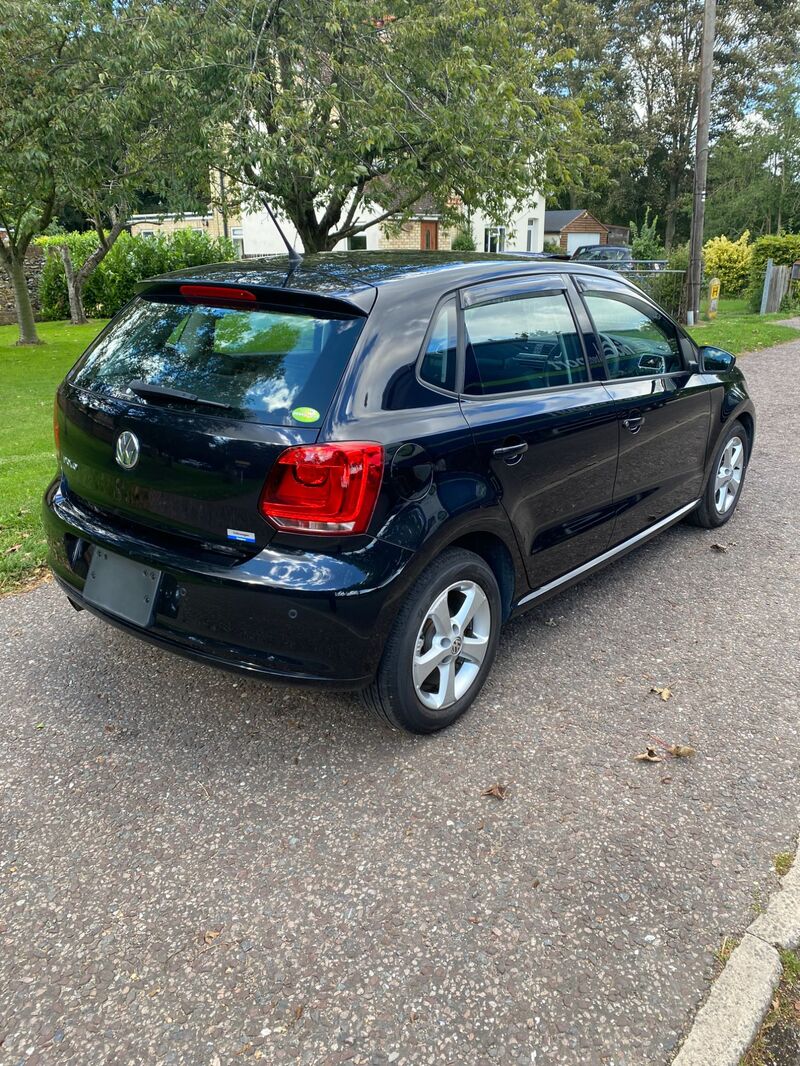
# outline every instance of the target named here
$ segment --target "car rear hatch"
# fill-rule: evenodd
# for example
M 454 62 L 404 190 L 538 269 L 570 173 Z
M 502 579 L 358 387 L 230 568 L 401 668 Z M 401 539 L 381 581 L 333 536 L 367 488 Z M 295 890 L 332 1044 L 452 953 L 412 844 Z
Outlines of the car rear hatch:
M 313 443 L 362 329 L 367 312 L 346 300 L 298 292 L 174 281 L 143 293 L 127 306 L 82 357 L 59 391 L 56 414 L 65 492 L 115 523 L 129 526 L 139 534 L 151 530 L 224 550 L 256 551 L 270 540 L 275 530 L 259 512 L 258 502 L 267 474 L 280 453 L 289 446 Z

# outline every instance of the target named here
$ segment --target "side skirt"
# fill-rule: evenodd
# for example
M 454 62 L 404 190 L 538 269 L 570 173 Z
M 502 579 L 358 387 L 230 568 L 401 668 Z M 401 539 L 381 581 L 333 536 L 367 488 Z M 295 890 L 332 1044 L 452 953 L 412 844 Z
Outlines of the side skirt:
M 584 576 L 625 554 L 681 519 L 697 507 L 701 501 L 697 499 L 674 512 L 638 533 L 634 536 L 554 580 L 522 597 L 514 606 L 515 611 L 522 607 L 528 607 L 569 585 L 574 583 Z

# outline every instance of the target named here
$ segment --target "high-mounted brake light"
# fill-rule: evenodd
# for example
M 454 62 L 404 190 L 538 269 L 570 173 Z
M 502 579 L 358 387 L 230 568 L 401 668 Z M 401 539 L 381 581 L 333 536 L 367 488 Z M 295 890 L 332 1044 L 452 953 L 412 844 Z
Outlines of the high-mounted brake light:
M 266 481 L 259 503 L 261 514 L 280 530 L 325 535 L 357 534 L 365 531 L 371 519 L 382 480 L 384 455 L 382 445 L 370 442 L 339 442 L 327 444 L 291 447 L 279 456 Z
M 198 299 L 229 303 L 248 302 L 256 302 L 256 295 L 251 290 L 226 286 L 186 284 L 179 287 L 179 294 L 191 299 Z

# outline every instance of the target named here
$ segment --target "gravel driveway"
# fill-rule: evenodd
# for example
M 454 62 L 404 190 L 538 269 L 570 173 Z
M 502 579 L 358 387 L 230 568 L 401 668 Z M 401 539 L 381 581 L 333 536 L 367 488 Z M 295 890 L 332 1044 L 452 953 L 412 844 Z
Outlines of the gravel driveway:
M 776 884 L 771 856 L 792 849 L 798 825 L 800 646 L 800 476 L 794 391 L 785 385 L 800 365 L 800 344 L 794 342 L 742 360 L 760 416 L 760 434 L 738 516 L 719 534 L 681 526 L 506 628 L 492 679 L 468 716 L 444 735 L 423 739 L 386 732 L 348 698 L 271 687 L 174 658 L 74 611 L 52 585 L 0 602 L 0 1058 L 7 1063 L 455 1063 L 667 1063 L 706 991 L 721 938 L 741 931 Z M 695 758 L 648 764 L 631 761 L 650 735 L 696 746 Z M 496 781 L 509 788 L 504 801 L 480 795 Z M 674 695 L 666 702 L 649 689 L 667 685 Z

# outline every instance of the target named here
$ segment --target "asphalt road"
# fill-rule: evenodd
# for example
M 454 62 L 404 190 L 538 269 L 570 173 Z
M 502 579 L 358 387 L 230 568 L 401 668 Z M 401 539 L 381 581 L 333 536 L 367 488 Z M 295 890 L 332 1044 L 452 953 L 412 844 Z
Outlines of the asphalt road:
M 387 732 L 346 698 L 269 687 L 171 657 L 72 610 L 52 585 L 0 601 L 0 1061 L 12 1063 L 472 1063 L 667 1063 L 706 992 L 721 938 L 741 931 L 776 884 L 771 856 L 793 848 L 798 825 L 800 646 L 800 473 L 795 388 L 800 344 L 789 344 L 743 359 L 760 417 L 760 434 L 737 517 L 719 534 L 681 526 L 506 628 L 492 680 L 465 720 L 442 735 L 422 740 Z M 650 765 L 632 761 L 651 735 L 697 747 L 696 757 Z M 509 788 L 504 801 L 480 796 L 495 781 Z M 649 690 L 669 685 L 668 702 Z

